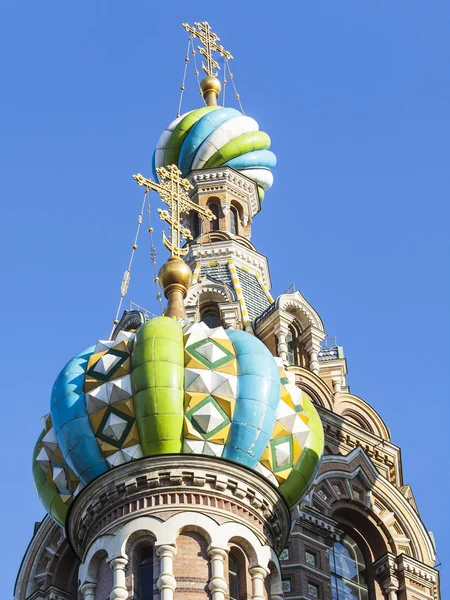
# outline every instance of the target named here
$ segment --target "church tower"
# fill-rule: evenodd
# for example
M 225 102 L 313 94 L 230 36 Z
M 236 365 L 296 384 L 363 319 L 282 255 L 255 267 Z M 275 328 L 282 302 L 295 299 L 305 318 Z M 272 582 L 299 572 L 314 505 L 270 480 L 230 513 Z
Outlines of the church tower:
M 440 600 L 433 536 L 424 527 L 411 489 L 403 480 L 401 455 L 381 417 L 366 401 L 350 393 L 344 349 L 328 336 L 320 316 L 297 290 L 272 297 L 268 261 L 250 241 L 253 222 L 272 183 L 276 157 L 270 149 L 270 138 L 253 118 L 219 104 L 221 89 L 216 58 L 233 59 L 206 22 L 182 25 L 199 45 L 206 77 L 200 83 L 204 106 L 179 116 L 164 131 L 155 148 L 152 179 L 139 174 L 133 177 L 145 194 L 156 192 L 167 206 L 158 211 L 171 233 L 162 240 L 170 255 L 157 276 L 168 302 L 163 316 L 156 317 L 141 309 L 127 310 L 116 320 L 109 340 L 99 340 L 69 360 L 56 379 L 47 416 L 33 453 L 33 474 L 38 494 L 48 514 L 36 527 L 16 579 L 15 600 L 303 600 Z

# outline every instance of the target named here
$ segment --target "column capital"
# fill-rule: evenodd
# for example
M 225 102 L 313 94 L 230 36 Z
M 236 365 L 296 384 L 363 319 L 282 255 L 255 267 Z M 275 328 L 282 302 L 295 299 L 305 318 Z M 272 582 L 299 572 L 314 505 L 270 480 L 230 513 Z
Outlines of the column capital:
M 259 576 L 263 578 L 265 578 L 270 572 L 269 570 L 264 567 L 263 568 L 260 564 L 249 568 L 249 572 L 252 577 L 256 577 Z
M 128 563 L 128 558 L 127 558 L 123 556 L 117 556 L 119 557 L 114 557 L 108 560 L 108 561 L 112 569 L 125 569 Z
M 177 550 L 176 546 L 171 544 L 162 544 L 157 546 L 156 547 L 156 552 L 157 556 L 161 558 L 164 556 L 168 556 L 175 557 Z
M 94 596 L 97 584 L 94 582 L 86 581 L 80 586 L 80 590 L 83 596 L 83 597 L 90 596 L 90 595 Z
M 226 558 L 229 552 L 229 548 L 218 546 L 216 546 L 212 544 L 210 544 L 207 549 L 207 554 L 210 558 L 215 557 L 220 557 L 224 560 Z

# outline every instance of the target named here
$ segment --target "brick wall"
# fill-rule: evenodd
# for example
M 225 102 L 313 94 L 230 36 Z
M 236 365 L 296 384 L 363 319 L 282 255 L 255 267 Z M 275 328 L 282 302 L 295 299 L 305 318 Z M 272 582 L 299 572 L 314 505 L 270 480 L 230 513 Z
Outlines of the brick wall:
M 177 588 L 175 594 L 175 600 L 185 600 L 188 596 L 190 600 L 207 600 L 210 595 L 207 586 L 210 576 L 210 572 L 207 554 L 207 542 L 200 534 L 193 532 L 186 532 L 179 535 L 176 542 L 177 546 L 177 552 L 174 562 L 174 573 L 177 583 Z

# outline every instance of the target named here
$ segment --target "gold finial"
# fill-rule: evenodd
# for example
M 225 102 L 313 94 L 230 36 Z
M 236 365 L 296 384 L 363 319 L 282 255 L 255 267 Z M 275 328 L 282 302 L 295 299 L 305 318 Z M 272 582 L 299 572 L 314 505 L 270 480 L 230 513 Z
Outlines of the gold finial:
M 188 190 L 194 188 L 187 179 L 180 178 L 181 172 L 176 165 L 170 165 L 166 168 L 162 167 L 156 169 L 160 179 L 160 184 L 144 177 L 140 174 L 132 175 L 136 182 L 147 189 L 156 191 L 164 202 L 169 206 L 168 210 L 157 209 L 161 219 L 169 223 L 170 235 L 168 239 L 163 231 L 163 244 L 171 251 L 171 257 L 160 270 L 159 275 L 160 282 L 164 290 L 165 295 L 168 300 L 167 315 L 183 319 L 186 315 L 183 302 L 190 284 L 192 273 L 188 265 L 182 261 L 181 257 L 187 254 L 188 249 L 181 247 L 182 239 L 193 240 L 190 230 L 181 224 L 181 215 L 188 213 L 193 210 L 205 217 L 210 221 L 217 217 L 206 207 L 197 205 L 189 199 Z
M 216 105 L 221 90 L 221 86 L 220 82 L 217 78 L 218 71 L 220 68 L 218 63 L 213 57 L 213 53 L 217 52 L 228 60 L 233 59 L 231 53 L 225 50 L 223 46 L 218 44 L 220 38 L 211 29 L 209 23 L 205 21 L 201 23 L 195 22 L 193 27 L 186 23 L 181 24 L 192 36 L 197 37 L 202 45 L 197 47 L 199 51 L 206 60 L 206 65 L 202 60 L 202 68 L 207 76 L 201 81 L 201 91 L 207 105 Z

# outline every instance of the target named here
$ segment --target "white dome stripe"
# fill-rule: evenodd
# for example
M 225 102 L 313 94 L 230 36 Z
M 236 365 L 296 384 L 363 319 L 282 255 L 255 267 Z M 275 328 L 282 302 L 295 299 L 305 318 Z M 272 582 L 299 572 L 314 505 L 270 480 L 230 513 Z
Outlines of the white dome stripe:
M 188 114 L 193 111 L 189 111 L 172 121 L 169 125 L 164 131 L 161 135 L 157 143 L 155 153 L 155 168 L 158 168 L 162 166 L 167 166 L 163 164 L 164 158 L 165 150 L 173 131 L 181 120 Z
M 240 170 L 241 173 L 254 181 L 259 185 L 265 190 L 269 189 L 273 183 L 273 174 L 267 169 L 258 169 L 250 169 Z
M 246 133 L 259 131 L 259 125 L 253 118 L 246 116 L 239 116 L 226 121 L 208 136 L 198 149 L 192 164 L 192 169 L 197 169 L 202 168 L 205 163 L 221 148 L 230 141 Z

